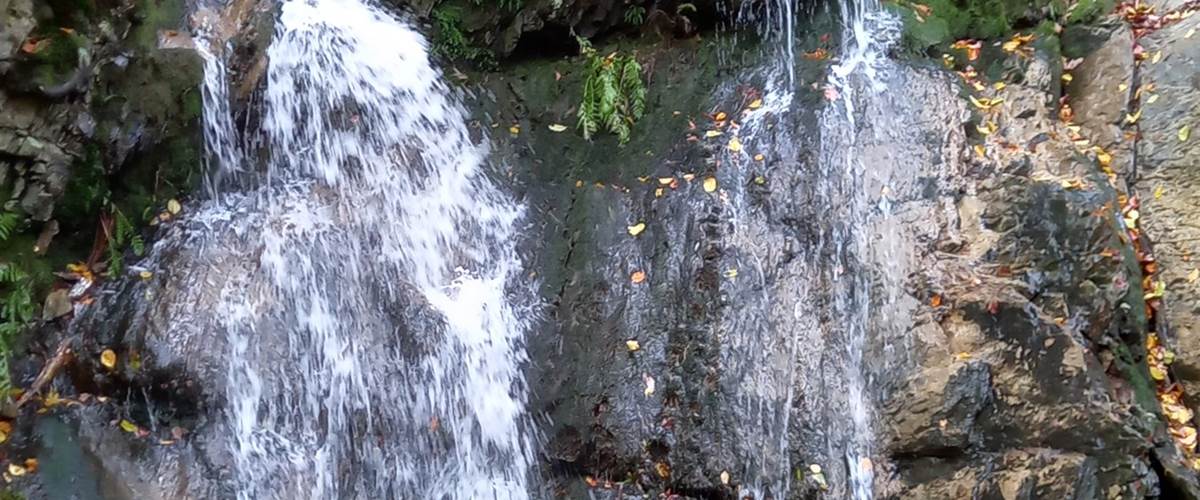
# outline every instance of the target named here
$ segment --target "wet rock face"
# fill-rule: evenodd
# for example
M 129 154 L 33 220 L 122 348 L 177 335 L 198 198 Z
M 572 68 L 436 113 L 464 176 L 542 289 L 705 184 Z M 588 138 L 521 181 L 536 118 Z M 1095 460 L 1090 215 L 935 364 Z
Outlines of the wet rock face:
M 902 498 L 953 498 L 996 495 L 1006 498 L 1145 498 L 1162 494 L 1162 479 L 1146 456 L 1163 438 L 1153 386 L 1144 364 L 1145 321 L 1140 286 L 1141 272 L 1116 218 L 1117 196 L 1094 162 L 1077 154 L 1038 89 L 1009 87 L 1006 106 L 990 116 L 1000 127 L 985 143 L 984 153 L 964 152 L 963 191 L 955 202 L 959 217 L 945 227 L 955 243 L 929 255 L 922 276 L 932 308 L 915 332 L 917 367 L 909 382 L 885 404 L 882 422 L 887 428 L 887 450 L 900 480 L 885 489 Z M 1049 130 L 1061 140 L 1032 140 Z M 1025 146 L 1005 148 L 1003 142 Z
M 1165 314 L 1168 330 L 1166 338 L 1177 341 L 1175 372 L 1182 380 L 1189 395 L 1200 395 L 1200 322 L 1197 314 L 1200 310 L 1200 283 L 1194 276 L 1200 249 L 1200 230 L 1192 223 L 1200 211 L 1200 195 L 1195 188 L 1200 181 L 1200 118 L 1200 81 L 1193 71 L 1179 71 L 1175 68 L 1193 67 L 1200 62 L 1200 38 L 1184 36 L 1190 31 L 1200 29 L 1200 16 L 1192 15 L 1179 22 L 1149 34 L 1139 40 L 1149 55 L 1161 52 L 1161 60 L 1156 64 L 1147 61 L 1139 65 L 1137 75 L 1142 83 L 1154 83 L 1157 100 L 1151 103 L 1147 94 L 1141 98 L 1140 140 L 1136 143 L 1138 157 L 1136 173 L 1146 232 L 1151 238 L 1167 292 Z M 1154 2 L 1160 11 L 1180 6 L 1183 1 Z M 1192 408 L 1200 408 L 1193 396 Z
M 59 30 L 68 19 L 76 19 L 73 12 L 33 11 L 28 1 L 18 0 L 0 5 L 4 37 L 0 45 L 0 72 L 4 82 L 0 87 L 0 104 L 6 111 L 0 118 L 0 185 L 7 193 L 5 209 L 20 211 L 38 223 L 54 218 L 56 205 L 68 193 L 81 197 L 71 180 L 113 174 L 121 174 L 123 192 L 114 197 L 139 198 L 132 204 L 143 207 L 154 194 L 154 178 L 178 185 L 178 191 L 186 190 L 200 160 L 199 84 L 203 79 L 201 58 L 192 50 L 171 42 L 172 35 L 157 41 L 153 35 L 156 29 L 175 27 L 168 4 L 141 13 L 147 18 L 131 20 L 112 13 L 98 13 L 69 33 Z M 130 35 L 122 40 L 114 32 L 120 28 Z M 90 156 L 90 150 L 100 150 L 101 156 Z M 83 216 L 74 210 L 65 217 Z M 83 204 L 75 198 L 67 204 Z M 75 226 L 83 221 L 66 221 Z

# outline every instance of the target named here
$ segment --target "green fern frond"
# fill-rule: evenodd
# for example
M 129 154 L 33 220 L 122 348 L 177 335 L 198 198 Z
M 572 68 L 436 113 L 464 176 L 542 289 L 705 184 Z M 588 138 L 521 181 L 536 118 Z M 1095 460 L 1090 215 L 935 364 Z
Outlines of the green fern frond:
M 16 232 L 23 221 L 24 217 L 16 212 L 6 211 L 0 215 L 0 241 L 5 241 L 11 237 Z
M 578 127 L 588 140 L 600 127 L 617 136 L 622 145 L 631 139 L 632 126 L 645 114 L 646 89 L 641 76 L 641 67 L 634 56 L 615 53 L 603 57 L 595 51 L 587 40 L 580 38 L 581 54 L 587 58 L 587 72 L 584 81 L 582 94 L 577 114 L 579 118 Z

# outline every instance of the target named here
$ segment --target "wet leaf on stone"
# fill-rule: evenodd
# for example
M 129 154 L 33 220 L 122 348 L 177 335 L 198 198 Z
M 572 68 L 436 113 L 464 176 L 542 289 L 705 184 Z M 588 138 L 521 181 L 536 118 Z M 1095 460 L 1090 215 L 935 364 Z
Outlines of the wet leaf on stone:
M 1180 142 L 1184 142 L 1188 140 L 1190 136 L 1190 125 L 1184 125 L 1178 132 L 1177 136 Z
M 759 153 L 761 154 L 757 154 L 754 156 L 754 160 L 759 162 L 764 161 L 765 158 L 763 154 Z
M 755 99 L 755 100 L 750 103 L 749 102 L 748 108 L 752 110 L 756 110 L 762 106 L 762 99 Z
M 631 339 L 625 342 L 626 347 L 629 352 L 634 352 L 640 350 L 640 344 L 637 340 Z
M 12 476 L 17 477 L 24 476 L 28 471 L 22 466 L 14 463 L 10 463 L 7 468 L 7 472 Z
M 116 354 L 113 350 L 109 349 L 105 349 L 100 356 L 100 361 L 103 366 L 110 369 L 114 368 L 116 364 L 117 358 Z
M 730 474 L 726 471 L 722 471 L 720 474 L 720 480 L 722 485 L 728 485 L 731 479 Z
M 123 418 L 119 423 L 120 428 L 126 432 L 134 433 L 138 430 L 138 426 L 132 422 Z
M 657 475 L 662 479 L 669 479 L 671 472 L 669 465 L 664 462 L 659 462 L 655 464 L 655 470 Z
M 1194 269 L 1188 274 L 1187 278 L 1189 282 L 1194 282 L 1198 279 L 1200 279 L 1200 269 Z
M 1159 98 L 1159 94 L 1151 94 L 1147 99 L 1147 104 L 1154 104 Z
M 645 281 L 646 277 L 646 273 L 643 271 L 636 271 L 631 274 L 630 279 L 633 284 L 639 284 Z
M 1155 364 L 1151 364 L 1149 368 L 1150 373 L 1152 378 L 1157 381 L 1161 381 L 1165 380 L 1166 376 L 1165 370 L 1161 367 Z
M 174 199 L 170 199 L 167 203 L 167 211 L 173 215 L 177 215 L 181 212 L 182 208 L 180 202 Z
M 568 128 L 566 126 L 561 124 L 556 123 L 548 125 L 548 129 L 553 132 L 559 133 L 564 131 Z
M 708 130 L 705 134 L 706 139 L 707 138 L 712 138 L 717 137 L 723 135 L 723 132 L 715 130 Z
M 736 153 L 742 151 L 742 145 L 737 137 L 732 137 L 728 143 L 727 148 L 731 151 Z
M 736 278 L 738 275 L 738 270 L 733 268 L 729 269 L 728 269 L 724 272 L 724 276 L 731 279 Z
M 643 374 L 644 388 L 644 395 L 648 397 L 654 394 L 655 390 L 655 379 L 648 374 Z
M 632 236 L 636 236 L 640 234 L 644 231 L 646 227 L 645 223 L 640 222 L 636 224 L 627 227 L 628 233 Z
M 703 184 L 703 189 L 707 192 L 712 192 L 716 191 L 718 183 L 716 177 L 709 176 L 704 179 Z

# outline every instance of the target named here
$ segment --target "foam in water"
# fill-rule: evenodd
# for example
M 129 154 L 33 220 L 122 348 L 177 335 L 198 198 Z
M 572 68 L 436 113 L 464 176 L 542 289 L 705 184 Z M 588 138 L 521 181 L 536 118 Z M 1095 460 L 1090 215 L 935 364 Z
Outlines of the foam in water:
M 228 193 L 193 217 L 196 229 L 224 228 L 232 245 L 257 255 L 251 272 L 230 277 L 222 290 L 218 317 L 229 343 L 228 419 L 239 499 L 298 498 L 529 498 L 534 445 L 525 408 L 526 390 L 520 367 L 526 359 L 522 340 L 531 323 L 532 307 L 517 300 L 534 294 L 516 281 L 522 265 L 512 246 L 524 209 L 504 195 L 484 172 L 486 150 L 471 143 L 463 111 L 428 60 L 426 41 L 405 23 L 361 0 L 293 0 L 284 2 L 269 56 L 262 131 L 270 156 L 267 173 L 253 192 Z M 206 144 L 225 171 L 244 166 L 228 113 L 219 58 L 210 54 L 206 87 Z

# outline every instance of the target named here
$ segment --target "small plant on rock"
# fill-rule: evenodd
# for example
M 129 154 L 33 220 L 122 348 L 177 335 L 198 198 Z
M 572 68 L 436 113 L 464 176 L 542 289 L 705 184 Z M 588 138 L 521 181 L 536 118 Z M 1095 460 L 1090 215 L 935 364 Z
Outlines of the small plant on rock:
M 0 262 L 0 392 L 7 393 L 10 386 L 8 360 L 11 354 L 13 340 L 33 321 L 34 309 L 32 279 L 19 265 L 9 262 Z M 24 219 L 16 212 L 6 212 L 0 215 L 0 241 L 6 240 L 17 232 Z
M 602 128 L 616 135 L 621 144 L 627 143 L 630 138 L 632 127 L 645 111 L 646 88 L 641 75 L 641 67 L 633 55 L 620 55 L 617 51 L 602 57 L 587 40 L 580 38 L 581 53 L 586 57 L 587 71 L 585 76 L 581 101 L 578 110 L 578 125 L 585 138 L 589 139 Z

